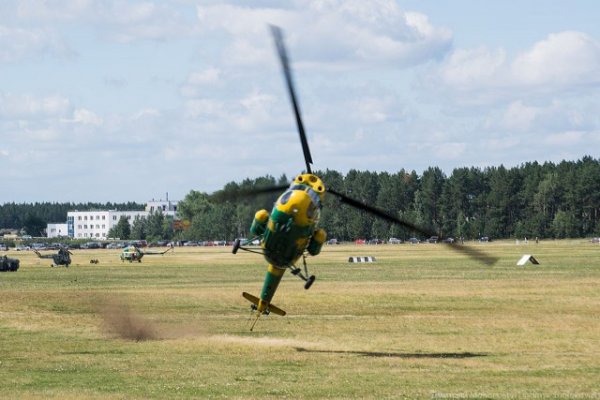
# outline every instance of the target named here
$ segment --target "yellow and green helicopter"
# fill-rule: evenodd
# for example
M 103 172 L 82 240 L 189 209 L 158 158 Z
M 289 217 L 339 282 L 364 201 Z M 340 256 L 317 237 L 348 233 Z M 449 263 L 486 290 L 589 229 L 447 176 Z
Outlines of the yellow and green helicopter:
M 141 250 L 137 245 L 131 244 L 131 245 L 124 247 L 120 255 L 121 262 L 127 261 L 132 262 L 136 261 L 141 263 L 141 261 L 144 255 L 162 255 L 172 249 L 170 246 L 167 250 L 160 252 L 145 252 Z
M 275 192 L 285 190 L 276 201 L 271 212 L 263 209 L 256 212 L 250 231 L 254 237 L 245 240 L 237 239 L 234 243 L 232 252 L 235 254 L 240 250 L 262 254 L 268 263 L 267 272 L 259 298 L 244 291 L 242 296 L 252 303 L 251 308 L 256 313 L 250 329 L 252 330 L 261 315 L 272 313 L 283 316 L 287 313 L 271 303 L 280 282 L 286 270 L 304 280 L 304 289 L 309 289 L 315 281 L 316 277 L 309 274 L 306 261 L 307 255 L 315 256 L 319 254 L 327 236 L 326 232 L 318 226 L 320 212 L 323 206 L 326 193 L 337 197 L 342 203 L 370 213 L 389 222 L 397 224 L 427 236 L 439 235 L 400 219 L 388 213 L 353 199 L 326 186 L 320 178 L 312 173 L 311 166 L 312 160 L 293 84 L 291 72 L 281 29 L 275 26 L 270 26 L 281 64 L 295 117 L 306 164 L 306 173 L 299 174 L 290 185 L 260 189 L 249 192 L 225 195 L 233 197 Z M 487 264 L 493 264 L 496 260 L 479 250 L 463 246 L 457 246 L 453 247 Z M 257 240 L 260 242 L 260 250 L 247 246 Z M 303 269 L 296 266 L 302 258 Z

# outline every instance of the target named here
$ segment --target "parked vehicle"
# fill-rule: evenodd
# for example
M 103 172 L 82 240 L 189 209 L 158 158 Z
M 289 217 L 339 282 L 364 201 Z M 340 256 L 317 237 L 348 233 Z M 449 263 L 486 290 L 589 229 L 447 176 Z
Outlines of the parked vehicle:
M 414 237 L 409 238 L 406 242 L 412 244 L 416 244 L 420 243 L 420 240 Z
M 13 272 L 18 270 L 20 261 L 17 259 L 10 258 L 5 255 L 1 257 L 0 258 L 0 271 L 11 271 Z
M 102 248 L 101 244 L 97 242 L 88 242 L 83 244 L 79 247 L 82 249 L 98 249 Z
M 397 238 L 393 238 L 393 237 L 388 240 L 389 245 L 390 244 L 401 244 L 402 242 L 403 241 Z

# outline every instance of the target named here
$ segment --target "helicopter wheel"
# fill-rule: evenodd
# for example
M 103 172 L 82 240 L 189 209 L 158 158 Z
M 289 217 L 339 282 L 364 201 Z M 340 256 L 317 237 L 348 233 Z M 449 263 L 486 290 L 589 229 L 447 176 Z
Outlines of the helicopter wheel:
M 233 254 L 236 254 L 239 249 L 241 245 L 241 243 L 240 239 L 236 239 L 234 242 L 233 248 L 232 251 Z
M 316 276 L 315 275 L 311 275 L 307 280 L 304 286 L 305 290 L 307 290 L 311 287 L 314 282 L 316 278 Z

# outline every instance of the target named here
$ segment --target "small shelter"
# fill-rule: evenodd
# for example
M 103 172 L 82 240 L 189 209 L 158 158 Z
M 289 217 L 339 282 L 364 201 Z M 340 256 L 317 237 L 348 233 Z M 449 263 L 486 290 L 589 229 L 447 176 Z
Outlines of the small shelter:
M 537 259 L 532 255 L 523 255 L 517 263 L 518 266 L 524 266 L 529 260 L 532 264 L 539 265 L 539 263 Z

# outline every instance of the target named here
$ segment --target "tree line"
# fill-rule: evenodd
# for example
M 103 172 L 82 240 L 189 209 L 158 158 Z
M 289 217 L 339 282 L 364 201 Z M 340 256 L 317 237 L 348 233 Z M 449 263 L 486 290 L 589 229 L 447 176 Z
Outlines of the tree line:
M 483 168 L 467 167 L 454 169 L 449 176 L 437 167 L 430 167 L 421 174 L 403 169 L 394 173 L 351 170 L 345 175 L 335 170 L 316 171 L 326 185 L 353 198 L 386 211 L 439 236 L 472 239 L 487 236 L 493 238 L 516 238 L 525 237 L 556 238 L 600 236 L 600 160 L 588 156 L 577 161 L 547 162 L 529 162 L 509 169 L 503 166 Z M 221 190 L 211 194 L 194 190 L 190 191 L 178 205 L 179 224 L 159 213 L 133 221 L 130 226 L 125 219 L 115 226 L 109 236 L 125 239 L 180 240 L 232 240 L 238 237 L 249 237 L 249 228 L 255 212 L 261 209 L 271 209 L 278 193 L 247 196 L 238 195 L 261 189 L 289 184 L 289 179 L 284 175 L 277 179 L 269 176 L 229 183 Z M 319 221 L 330 237 L 345 240 L 394 237 L 405 239 L 419 234 L 381 220 L 370 215 L 342 204 L 334 196 L 327 196 Z M 141 210 L 145 206 L 137 203 L 84 203 L 45 203 L 23 204 L 8 203 L 0 206 L 0 227 L 22 229 L 34 236 L 50 222 L 66 221 L 67 211 L 100 209 Z
M 73 203 L 69 202 L 65 203 L 41 202 L 28 203 L 10 203 L 0 204 L 0 228 L 11 230 L 20 230 L 32 236 L 43 236 L 48 223 L 66 223 L 68 211 L 113 210 L 125 211 L 128 210 L 144 210 L 146 205 L 134 202 L 120 203 L 96 203 L 92 202 L 82 203 Z
M 448 177 L 439 167 L 430 167 L 420 175 L 413 171 L 401 170 L 395 173 L 351 170 L 346 174 L 331 170 L 314 172 L 324 181 L 326 186 L 363 202 L 377 207 L 440 236 L 471 239 L 487 236 L 491 238 L 517 238 L 521 237 L 560 238 L 600 235 L 600 161 L 590 156 L 577 161 L 563 161 L 557 164 L 550 162 L 528 162 L 516 167 L 456 168 Z M 188 239 L 197 240 L 232 239 L 236 237 L 247 237 L 255 211 L 263 208 L 270 210 L 277 195 L 262 195 L 223 201 L 223 197 L 192 190 L 178 206 L 180 217 L 190 221 L 190 228 L 181 234 Z M 328 233 L 328 237 L 343 240 L 396 237 L 403 239 L 420 235 L 339 203 L 335 197 L 328 196 L 321 214 L 320 224 Z M 255 179 L 247 179 L 240 183 L 231 182 L 224 187 L 220 194 L 249 191 L 290 182 L 284 175 L 278 179 L 268 176 Z

